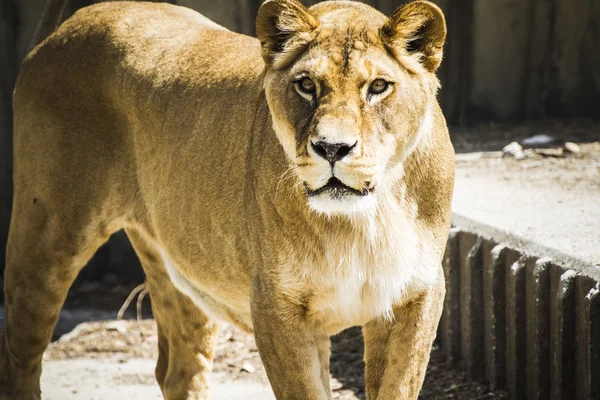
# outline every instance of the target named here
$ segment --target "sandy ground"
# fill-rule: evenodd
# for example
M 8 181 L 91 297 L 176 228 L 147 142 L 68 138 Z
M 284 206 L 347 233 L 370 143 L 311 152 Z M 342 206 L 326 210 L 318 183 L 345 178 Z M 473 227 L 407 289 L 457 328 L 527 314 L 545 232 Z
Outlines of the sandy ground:
M 80 325 L 73 331 L 52 344 L 45 354 L 42 384 L 44 399 L 51 400 L 86 399 L 105 400 L 160 399 L 161 395 L 153 374 L 157 354 L 156 347 L 156 327 L 153 320 L 133 321 L 120 321 L 88 322 Z M 252 337 L 241 333 L 228 326 L 223 329 L 219 339 L 215 361 L 211 390 L 214 399 L 270 399 L 274 398 Z M 331 384 L 334 399 L 347 400 L 364 399 L 364 390 L 362 352 L 362 338 L 359 329 L 353 328 L 332 339 Z M 491 393 L 482 385 L 468 381 L 464 375 L 446 368 L 439 349 L 434 349 L 421 399 L 499 399 L 508 398 L 504 393 Z

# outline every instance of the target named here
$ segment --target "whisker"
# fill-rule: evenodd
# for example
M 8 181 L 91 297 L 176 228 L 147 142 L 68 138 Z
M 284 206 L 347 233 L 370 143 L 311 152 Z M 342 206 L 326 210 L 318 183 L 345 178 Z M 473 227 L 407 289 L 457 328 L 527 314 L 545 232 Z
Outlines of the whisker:
M 374 168 L 378 166 L 375 164 L 370 165 L 360 164 L 347 164 L 349 167 L 354 168 Z
M 285 181 L 291 179 L 289 178 L 293 178 L 292 172 L 299 166 L 295 165 L 292 165 L 281 175 L 277 183 L 276 188 L 275 196 L 274 197 L 274 201 L 276 201 L 280 184 Z M 290 175 L 286 177 L 286 173 L 287 174 L 290 173 Z

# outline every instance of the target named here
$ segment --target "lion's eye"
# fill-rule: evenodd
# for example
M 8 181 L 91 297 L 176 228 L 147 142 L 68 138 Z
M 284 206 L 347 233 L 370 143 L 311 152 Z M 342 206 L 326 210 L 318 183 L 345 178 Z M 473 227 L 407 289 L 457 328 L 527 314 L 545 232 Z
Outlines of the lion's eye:
M 304 77 L 297 82 L 297 86 L 298 90 L 306 94 L 314 94 L 316 90 L 316 86 L 314 82 L 309 78 L 308 77 Z
M 390 84 L 386 81 L 383 79 L 379 78 L 374 80 L 369 87 L 369 94 L 380 94 L 386 91 L 388 88 Z

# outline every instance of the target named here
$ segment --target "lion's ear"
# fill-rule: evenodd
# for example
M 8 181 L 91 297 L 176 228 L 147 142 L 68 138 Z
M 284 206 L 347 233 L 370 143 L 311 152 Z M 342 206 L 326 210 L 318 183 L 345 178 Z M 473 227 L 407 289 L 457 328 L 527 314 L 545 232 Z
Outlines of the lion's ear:
M 431 2 L 418 0 L 401 6 L 391 15 L 380 31 L 383 42 L 392 54 L 398 58 L 403 55 L 417 55 L 422 65 L 430 72 L 435 72 L 441 63 L 443 52 L 443 47 L 446 35 L 446 25 L 444 15 L 440 8 Z
M 298 0 L 266 0 L 259 9 L 256 24 L 257 35 L 262 47 L 262 54 L 267 64 L 277 64 L 281 66 L 286 60 L 290 61 L 303 51 L 310 42 L 314 39 L 315 31 L 319 24 L 318 20 Z

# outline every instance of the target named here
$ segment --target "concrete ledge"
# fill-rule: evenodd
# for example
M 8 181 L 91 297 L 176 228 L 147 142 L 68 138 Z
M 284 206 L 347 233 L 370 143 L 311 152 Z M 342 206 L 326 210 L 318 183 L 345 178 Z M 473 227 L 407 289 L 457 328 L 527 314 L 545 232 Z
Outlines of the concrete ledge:
M 569 254 L 562 250 L 543 243 L 532 234 L 529 239 L 508 230 L 493 227 L 486 223 L 467 217 L 463 214 L 454 212 L 452 216 L 453 225 L 460 227 L 462 231 L 474 232 L 497 243 L 501 243 L 506 246 L 527 255 L 533 255 L 542 256 L 552 259 L 555 263 L 566 266 L 576 271 L 580 274 L 587 276 L 600 282 L 600 259 L 596 260 L 586 256 L 579 256 L 575 254 Z M 595 249 L 600 255 L 600 231 L 592 238 L 586 238 L 587 241 L 595 240 Z M 600 229 L 600 220 L 598 220 L 598 226 Z

